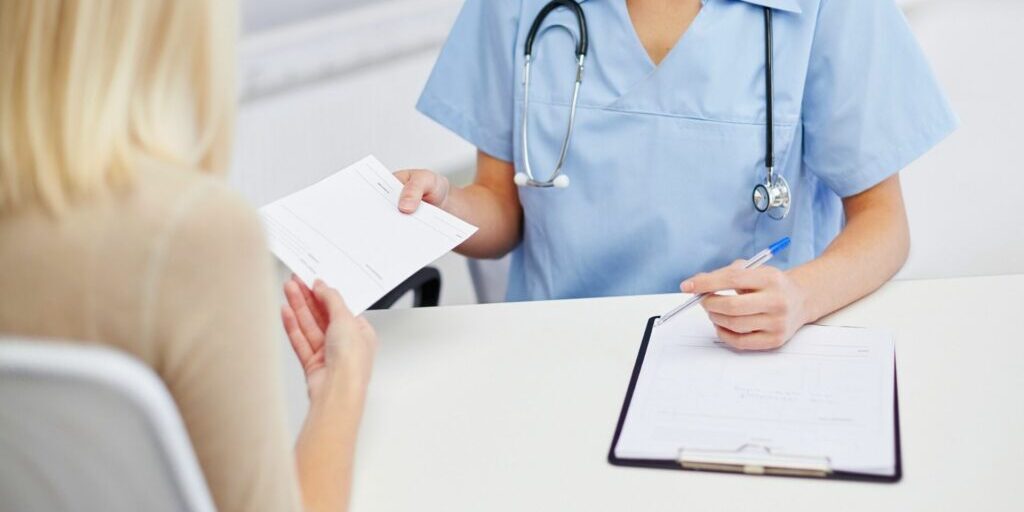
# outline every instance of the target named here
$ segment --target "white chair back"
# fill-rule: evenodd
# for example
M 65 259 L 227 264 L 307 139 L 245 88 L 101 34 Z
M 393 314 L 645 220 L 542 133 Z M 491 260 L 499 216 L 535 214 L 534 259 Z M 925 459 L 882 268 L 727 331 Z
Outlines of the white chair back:
M 129 356 L 110 349 L 24 339 L 0 338 L 0 509 L 14 511 L 86 511 L 211 512 L 215 509 L 176 406 L 161 381 L 149 368 Z

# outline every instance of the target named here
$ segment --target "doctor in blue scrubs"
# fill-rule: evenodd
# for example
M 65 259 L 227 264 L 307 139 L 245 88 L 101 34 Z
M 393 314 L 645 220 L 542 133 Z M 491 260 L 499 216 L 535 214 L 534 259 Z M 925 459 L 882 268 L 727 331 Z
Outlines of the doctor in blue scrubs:
M 473 184 L 456 189 L 443 177 L 426 169 L 396 172 L 405 185 L 399 209 L 410 213 L 424 200 L 481 227 L 478 233 L 456 250 L 470 257 L 493 258 L 513 252 L 508 300 L 527 300 L 660 293 L 678 289 L 690 293 L 736 290 L 738 294 L 713 294 L 702 303 L 722 340 L 739 349 L 769 349 L 783 345 L 797 329 L 868 294 L 893 276 L 907 259 L 909 235 L 898 172 L 950 134 L 959 124 L 894 0 L 579 0 L 589 27 L 589 45 L 574 130 L 563 170 L 572 180 L 567 188 L 516 187 L 513 177 L 523 166 L 524 43 L 531 25 L 548 0 L 467 0 L 418 103 L 419 110 L 478 147 L 477 173 Z M 566 128 L 575 77 L 578 22 L 569 8 L 559 7 L 543 20 L 533 48 L 529 112 L 530 160 L 539 179 L 546 179 L 558 158 Z M 792 202 L 788 214 L 780 221 L 753 208 L 751 188 L 764 181 L 767 140 L 765 7 L 772 8 L 775 171 L 790 183 Z M 787 235 L 793 244 L 767 267 L 742 270 L 734 259 L 750 256 Z

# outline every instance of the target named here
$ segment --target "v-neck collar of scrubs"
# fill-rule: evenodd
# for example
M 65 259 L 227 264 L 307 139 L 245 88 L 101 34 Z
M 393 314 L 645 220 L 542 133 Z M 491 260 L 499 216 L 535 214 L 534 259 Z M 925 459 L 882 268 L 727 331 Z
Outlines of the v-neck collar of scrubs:
M 592 39 L 592 49 L 602 48 L 598 52 L 611 52 L 617 56 L 610 59 L 618 68 L 617 77 L 607 84 L 614 93 L 612 97 L 598 103 L 607 106 L 625 101 L 630 92 L 642 87 L 659 75 L 666 73 L 668 69 L 675 69 L 670 73 L 676 75 L 679 67 L 690 67 L 686 63 L 701 44 L 697 43 L 713 29 L 717 21 L 716 11 L 728 4 L 745 3 L 754 6 L 764 6 L 790 13 L 802 13 L 798 0 L 702 0 L 702 7 L 690 25 L 658 65 L 654 63 L 639 37 L 628 11 L 626 0 L 577 0 L 587 10 L 588 4 L 611 3 L 602 5 L 600 9 L 609 9 L 615 13 L 610 29 L 601 33 L 625 33 L 624 45 L 607 46 Z M 609 65 L 609 57 L 593 56 L 587 60 L 598 59 L 590 65 Z
M 648 73 L 652 73 L 670 61 L 676 53 L 684 51 L 680 48 L 685 45 L 691 33 L 699 29 L 708 9 L 708 0 L 701 0 L 702 6 L 687 28 L 680 36 L 659 63 L 655 63 L 647 49 L 644 45 L 629 11 L 626 0 L 615 3 L 619 16 L 626 20 L 625 24 L 628 28 L 631 50 L 633 52 L 638 52 L 637 60 L 642 61 L 646 65 Z
M 756 5 L 769 7 L 775 9 L 795 13 L 801 13 L 802 9 L 797 0 L 723 0 L 726 1 L 738 1 Z M 706 5 L 710 2 L 720 0 L 701 0 L 702 5 Z M 577 0 L 578 3 L 582 5 L 588 2 L 588 0 Z M 617 0 L 624 4 L 626 0 Z
M 783 11 L 800 14 L 802 10 L 797 0 L 728 0 L 731 1 L 739 1 Z M 702 0 L 702 2 L 706 4 L 710 0 Z

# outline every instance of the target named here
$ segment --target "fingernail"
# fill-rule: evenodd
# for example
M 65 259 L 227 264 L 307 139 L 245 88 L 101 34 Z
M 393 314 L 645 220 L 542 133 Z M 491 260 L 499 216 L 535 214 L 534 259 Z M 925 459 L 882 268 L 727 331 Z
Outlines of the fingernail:
M 692 292 L 694 289 L 694 284 L 693 282 L 688 280 L 689 281 L 684 281 L 681 286 L 681 290 L 684 292 Z
M 414 201 L 410 199 L 402 199 L 399 203 L 399 209 L 407 212 L 412 210 L 414 206 Z

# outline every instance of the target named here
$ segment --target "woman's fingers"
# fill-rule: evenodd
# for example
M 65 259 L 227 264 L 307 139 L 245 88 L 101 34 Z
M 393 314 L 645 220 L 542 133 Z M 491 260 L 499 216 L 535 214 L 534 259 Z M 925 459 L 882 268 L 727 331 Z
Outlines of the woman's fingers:
M 314 355 L 314 351 L 300 328 L 294 312 L 290 306 L 284 305 L 281 309 L 282 322 L 291 345 L 301 365 L 305 368 L 306 364 Z
M 292 279 L 298 286 L 303 298 L 311 312 L 314 319 L 322 331 L 327 330 L 327 316 L 322 304 L 315 298 L 312 292 L 298 276 L 293 273 Z
M 345 383 L 364 391 L 371 373 L 376 344 L 376 338 L 373 328 L 365 318 L 354 316 L 336 290 L 317 280 L 311 292 L 327 312 L 329 328 L 314 360 L 329 373 L 343 377 Z
M 313 349 L 310 343 L 304 336 L 293 311 L 289 306 L 284 305 L 281 311 L 283 324 L 294 352 L 308 379 L 318 370 L 325 366 L 325 352 L 322 348 L 318 350 Z
M 345 322 L 353 321 L 354 317 L 339 293 L 334 289 L 328 286 L 321 281 L 317 280 L 312 291 L 316 297 L 324 306 L 327 312 L 330 324 L 340 321 Z
M 306 338 L 310 343 L 314 350 L 323 342 L 324 331 L 320 328 L 311 311 L 297 284 L 293 281 L 288 281 L 285 285 L 284 289 L 287 301 L 293 312 L 299 327 Z
M 307 372 L 321 367 L 325 366 L 325 350 L 320 350 L 315 352 L 308 362 L 306 366 Z

